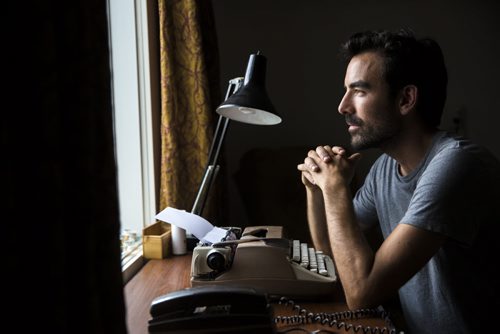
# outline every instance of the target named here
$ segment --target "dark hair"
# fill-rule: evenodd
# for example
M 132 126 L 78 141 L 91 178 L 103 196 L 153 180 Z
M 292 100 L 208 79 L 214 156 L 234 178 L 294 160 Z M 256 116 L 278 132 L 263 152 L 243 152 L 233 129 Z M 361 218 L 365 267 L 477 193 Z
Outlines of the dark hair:
M 346 61 L 350 61 L 353 56 L 369 51 L 379 52 L 384 58 L 386 80 L 393 95 L 406 85 L 415 85 L 418 89 L 418 98 L 416 108 L 425 123 L 433 128 L 439 126 L 446 98 L 447 84 L 447 72 L 442 51 L 437 42 L 430 38 L 416 39 L 414 35 L 410 30 L 403 29 L 397 32 L 383 31 L 367 31 L 354 34 L 341 46 L 341 53 Z

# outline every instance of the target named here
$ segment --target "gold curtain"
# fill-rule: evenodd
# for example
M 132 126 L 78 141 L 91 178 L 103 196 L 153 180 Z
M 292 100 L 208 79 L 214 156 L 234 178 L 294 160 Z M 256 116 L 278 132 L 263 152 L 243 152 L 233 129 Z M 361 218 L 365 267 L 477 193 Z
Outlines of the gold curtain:
M 219 101 L 218 69 L 218 58 L 211 2 L 206 0 L 159 0 L 160 52 L 161 80 L 161 163 L 160 210 L 168 206 L 190 211 L 204 171 L 213 134 L 214 108 Z M 211 205 L 207 202 L 207 211 L 211 212 Z

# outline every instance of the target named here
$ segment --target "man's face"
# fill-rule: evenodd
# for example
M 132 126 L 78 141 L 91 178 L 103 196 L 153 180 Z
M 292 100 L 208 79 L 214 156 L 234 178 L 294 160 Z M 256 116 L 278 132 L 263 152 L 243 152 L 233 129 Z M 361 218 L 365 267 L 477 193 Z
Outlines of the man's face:
M 349 126 L 348 130 L 351 136 L 351 141 L 352 147 L 356 150 L 378 147 L 382 147 L 398 134 L 400 130 L 401 119 L 395 98 L 391 97 L 389 87 L 384 76 L 384 68 L 383 59 L 378 53 L 372 52 L 367 52 L 354 56 L 349 63 L 346 72 L 344 84 L 346 91 L 344 96 L 338 108 L 339 112 L 345 116 L 346 122 Z

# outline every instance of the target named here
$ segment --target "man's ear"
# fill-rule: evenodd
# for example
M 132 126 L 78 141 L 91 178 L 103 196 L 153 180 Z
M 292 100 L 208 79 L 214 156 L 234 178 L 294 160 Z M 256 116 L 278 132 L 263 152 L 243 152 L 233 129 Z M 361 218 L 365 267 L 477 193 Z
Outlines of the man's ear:
M 414 85 L 408 85 L 404 87 L 403 87 L 400 92 L 399 105 L 400 111 L 402 115 L 407 115 L 411 110 L 415 109 L 417 103 L 418 93 L 418 88 Z

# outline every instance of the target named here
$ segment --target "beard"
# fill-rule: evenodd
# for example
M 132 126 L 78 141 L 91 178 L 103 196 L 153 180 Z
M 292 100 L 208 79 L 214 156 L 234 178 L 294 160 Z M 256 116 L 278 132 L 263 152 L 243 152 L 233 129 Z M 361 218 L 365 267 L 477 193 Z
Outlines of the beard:
M 393 118 L 387 117 L 373 121 L 371 124 L 367 124 L 362 120 L 353 115 L 346 115 L 346 121 L 350 124 L 359 126 L 356 132 L 351 133 L 351 145 L 354 150 L 358 151 L 373 148 L 382 148 L 386 147 L 392 143 L 400 132 L 399 122 Z

